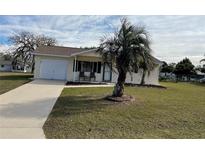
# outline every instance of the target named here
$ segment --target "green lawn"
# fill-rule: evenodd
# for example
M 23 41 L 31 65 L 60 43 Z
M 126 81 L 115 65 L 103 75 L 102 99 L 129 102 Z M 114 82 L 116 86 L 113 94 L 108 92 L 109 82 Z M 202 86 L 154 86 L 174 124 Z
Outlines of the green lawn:
M 125 104 L 111 104 L 101 98 L 112 92 L 112 88 L 82 88 L 64 89 L 47 120 L 44 126 L 44 131 L 47 138 L 205 138 L 205 85 L 196 85 L 188 83 L 167 83 L 160 83 L 168 88 L 166 89 L 131 87 L 126 87 L 125 93 L 135 96 L 136 102 Z
M 6 92 L 22 85 L 32 80 L 28 79 L 33 77 L 34 76 L 29 73 L 22 73 L 6 72 L 0 72 L 0 94 L 2 94 Z

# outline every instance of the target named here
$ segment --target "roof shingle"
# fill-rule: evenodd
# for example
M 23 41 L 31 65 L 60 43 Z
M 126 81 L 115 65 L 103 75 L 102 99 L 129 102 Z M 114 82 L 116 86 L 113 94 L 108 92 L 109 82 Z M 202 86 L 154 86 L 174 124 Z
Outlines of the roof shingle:
M 82 52 L 82 51 L 86 51 L 86 49 L 80 48 L 69 47 L 55 46 L 41 46 L 37 48 L 34 52 L 34 54 L 35 54 L 39 55 L 37 54 L 50 55 L 54 55 L 67 56 L 71 56 L 72 54 L 76 54 Z

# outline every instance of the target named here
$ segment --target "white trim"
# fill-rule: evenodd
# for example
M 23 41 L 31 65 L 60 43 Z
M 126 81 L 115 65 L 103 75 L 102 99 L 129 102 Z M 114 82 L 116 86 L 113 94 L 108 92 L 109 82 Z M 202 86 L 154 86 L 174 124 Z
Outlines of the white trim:
M 75 82 L 75 79 L 76 75 L 75 77 L 76 73 L 76 59 L 77 59 L 75 55 L 74 62 L 74 67 L 73 78 L 73 82 Z
M 32 53 L 33 55 L 42 56 L 48 56 L 55 57 L 66 58 L 73 57 L 71 56 L 67 56 L 61 55 L 47 54 L 36 53 Z
M 70 55 L 72 56 L 75 56 L 85 53 L 97 50 L 98 49 L 89 49 L 91 50 L 87 50 L 79 52 L 75 54 Z
M 71 54 L 70 56 L 63 55 L 49 54 L 35 53 L 35 52 L 31 54 L 35 55 L 46 56 L 59 57 L 64 57 L 62 58 L 66 57 L 69 58 L 67 57 L 72 57 L 85 53 L 90 52 L 95 50 L 97 49 L 89 49 L 91 50 L 86 50 L 75 54 Z
M 35 53 L 31 53 L 34 55 L 47 56 L 57 57 L 66 58 L 72 57 L 83 54 L 89 52 L 91 52 L 97 50 L 96 48 L 94 49 L 92 49 L 83 51 L 73 54 L 69 55 L 71 56 L 62 55 L 48 54 Z M 154 59 L 156 62 L 156 63 L 161 64 L 163 64 L 163 62 L 152 55 L 151 55 Z M 98 57 L 97 55 L 96 57 Z

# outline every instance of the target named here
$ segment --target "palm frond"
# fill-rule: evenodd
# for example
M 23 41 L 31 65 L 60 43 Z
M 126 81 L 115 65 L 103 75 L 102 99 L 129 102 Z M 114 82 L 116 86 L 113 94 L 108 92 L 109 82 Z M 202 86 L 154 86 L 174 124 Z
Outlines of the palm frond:
M 111 62 L 114 63 L 117 68 L 119 68 L 125 72 L 133 72 L 133 70 L 137 70 L 140 68 L 142 68 L 149 72 L 153 69 L 155 65 L 153 59 L 151 55 L 151 50 L 150 46 L 151 42 L 149 38 L 149 34 L 148 33 L 143 26 L 139 26 L 131 25 L 131 23 L 125 18 L 124 17 L 121 21 L 122 25 L 119 31 L 115 32 L 114 36 L 110 37 L 102 37 L 100 45 L 97 51 L 98 52 L 102 55 L 103 59 L 103 61 L 107 62 Z
M 203 60 L 200 60 L 200 62 L 205 62 L 205 59 L 201 59 Z

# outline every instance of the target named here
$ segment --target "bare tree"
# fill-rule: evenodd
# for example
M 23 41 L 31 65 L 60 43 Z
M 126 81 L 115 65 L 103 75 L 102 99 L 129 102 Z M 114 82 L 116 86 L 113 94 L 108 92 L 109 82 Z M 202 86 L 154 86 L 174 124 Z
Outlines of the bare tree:
M 24 31 L 14 35 L 9 38 L 9 41 L 13 43 L 14 47 L 14 51 L 13 56 L 14 57 L 13 62 L 14 65 L 20 62 L 23 66 L 23 67 L 26 65 L 30 66 L 32 70 L 33 73 L 34 69 L 34 55 L 32 54 L 37 47 L 40 46 L 52 46 L 56 45 L 57 42 L 55 38 L 50 37 L 43 35 L 36 35 L 30 32 L 28 32 Z
M 0 52 L 0 57 L 1 57 L 5 60 L 12 61 L 13 57 L 12 53 L 7 51 L 5 52 Z

